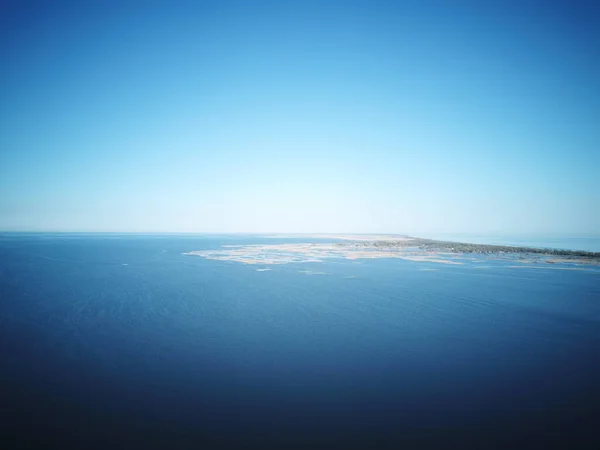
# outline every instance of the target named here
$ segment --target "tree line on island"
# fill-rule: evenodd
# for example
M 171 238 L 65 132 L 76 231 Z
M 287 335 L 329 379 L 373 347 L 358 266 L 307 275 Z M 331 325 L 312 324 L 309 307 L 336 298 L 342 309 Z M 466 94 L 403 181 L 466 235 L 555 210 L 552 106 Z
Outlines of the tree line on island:
M 497 245 L 477 244 L 416 238 L 412 238 L 408 240 L 386 241 L 387 240 L 372 241 L 359 241 L 348 244 L 336 244 L 342 246 L 349 246 L 364 248 L 390 249 L 407 248 L 413 248 L 417 247 L 422 250 L 429 251 L 445 251 L 455 253 L 478 253 L 487 254 L 510 253 L 523 253 L 569 257 L 578 257 L 600 259 L 600 252 L 591 252 L 579 250 L 571 250 L 517 246 Z

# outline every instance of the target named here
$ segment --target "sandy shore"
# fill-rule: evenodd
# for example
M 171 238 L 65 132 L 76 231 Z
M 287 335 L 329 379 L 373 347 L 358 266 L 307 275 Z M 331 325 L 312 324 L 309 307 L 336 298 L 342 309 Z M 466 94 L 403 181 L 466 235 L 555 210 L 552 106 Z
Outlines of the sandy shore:
M 352 260 L 365 259 L 395 258 L 421 262 L 430 262 L 446 264 L 461 264 L 453 255 L 440 252 L 418 252 L 406 248 L 398 249 L 383 249 L 364 247 L 341 246 L 336 244 L 299 243 L 300 244 L 248 245 L 227 245 L 218 250 L 193 251 L 185 254 L 203 257 L 207 259 L 233 261 L 248 264 L 284 264 L 294 262 L 321 262 L 327 259 L 340 258 Z
M 315 239 L 324 239 L 340 241 L 335 243 L 336 247 L 351 247 L 355 250 L 361 250 L 370 251 L 368 255 L 354 257 L 401 257 L 404 252 L 409 251 L 411 256 L 436 254 L 443 260 L 469 259 L 467 255 L 477 255 L 477 259 L 484 257 L 499 260 L 516 260 L 521 264 L 533 264 L 541 262 L 564 264 L 571 264 L 600 265 L 600 252 L 594 252 L 558 249 L 477 244 L 434 240 L 395 234 L 320 234 L 303 235 L 299 234 L 293 235 L 274 234 L 266 237 L 304 239 L 309 242 Z M 379 254 L 373 252 L 386 252 Z M 338 252 L 339 248 L 334 249 Z M 434 258 L 426 258 L 430 260 Z
M 333 239 L 353 241 L 409 241 L 415 238 L 401 235 L 387 234 L 277 234 L 275 235 L 268 235 L 263 237 L 272 238 L 283 238 L 287 239 L 291 238 L 298 239 L 296 238 L 317 239 Z
M 535 255 L 516 253 L 507 253 L 481 254 L 475 258 L 473 253 L 452 252 L 444 248 L 437 250 L 420 246 L 418 238 L 414 240 L 414 245 L 410 244 L 411 238 L 385 235 L 337 235 L 336 239 L 354 242 L 342 243 L 316 243 L 312 242 L 276 244 L 224 245 L 220 249 L 193 251 L 185 254 L 212 260 L 229 261 L 252 265 L 271 265 L 297 263 L 322 262 L 333 259 L 344 259 L 351 260 L 392 258 L 418 262 L 457 265 L 487 261 L 505 261 L 510 263 L 510 267 L 528 267 L 537 266 L 563 268 L 574 268 L 587 262 L 578 258 L 564 258 L 547 255 Z M 391 238 L 404 241 L 398 245 L 380 245 L 390 243 Z M 327 235 L 310 235 L 314 238 L 321 238 Z M 284 237 L 284 235 L 274 235 L 270 237 Z

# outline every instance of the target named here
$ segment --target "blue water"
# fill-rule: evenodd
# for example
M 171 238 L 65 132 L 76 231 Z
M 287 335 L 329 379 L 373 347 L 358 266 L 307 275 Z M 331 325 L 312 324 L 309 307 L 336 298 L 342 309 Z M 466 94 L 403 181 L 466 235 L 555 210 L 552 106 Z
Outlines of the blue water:
M 5 433 L 31 447 L 66 446 L 94 448 L 394 448 L 404 443 L 411 448 L 534 448 L 568 438 L 572 448 L 596 440 L 600 369 L 600 272 L 592 271 L 512 268 L 502 262 L 484 260 L 461 266 L 384 259 L 270 266 L 271 271 L 255 271 L 259 267 L 182 255 L 186 251 L 217 248 L 224 244 L 293 242 L 240 236 L 47 235 L 25 234 L 0 237 L 0 376 Z

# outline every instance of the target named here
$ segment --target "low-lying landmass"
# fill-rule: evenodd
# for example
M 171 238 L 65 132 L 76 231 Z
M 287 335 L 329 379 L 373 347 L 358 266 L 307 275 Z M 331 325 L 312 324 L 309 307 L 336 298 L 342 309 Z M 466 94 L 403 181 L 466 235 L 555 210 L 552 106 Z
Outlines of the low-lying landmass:
M 480 253 L 484 254 L 527 253 L 545 255 L 583 258 L 600 259 L 600 252 L 593 252 L 574 250 L 557 249 L 516 246 L 496 245 L 476 244 L 415 238 L 409 240 L 401 243 L 394 241 L 382 241 L 370 242 L 375 247 L 395 248 L 408 242 L 412 245 L 416 245 L 421 249 L 437 251 L 450 251 L 454 253 Z
M 387 234 L 313 234 L 276 234 L 263 237 L 279 239 L 285 238 L 288 239 L 332 239 L 350 241 L 402 241 L 413 240 L 414 238 L 405 235 Z
M 328 243 L 316 242 L 275 244 L 225 245 L 220 249 L 193 251 L 184 254 L 200 256 L 207 259 L 239 262 L 247 264 L 277 264 L 319 262 L 334 258 L 355 259 L 394 258 L 422 262 L 449 264 L 463 264 L 467 262 L 480 262 L 482 258 L 520 263 L 509 267 L 518 267 L 533 264 L 552 264 L 567 265 L 571 268 L 581 265 L 600 265 L 600 252 L 591 252 L 575 250 L 551 249 L 518 246 L 488 245 L 434 240 L 398 235 L 276 235 L 268 237 L 281 238 L 327 239 L 341 241 Z

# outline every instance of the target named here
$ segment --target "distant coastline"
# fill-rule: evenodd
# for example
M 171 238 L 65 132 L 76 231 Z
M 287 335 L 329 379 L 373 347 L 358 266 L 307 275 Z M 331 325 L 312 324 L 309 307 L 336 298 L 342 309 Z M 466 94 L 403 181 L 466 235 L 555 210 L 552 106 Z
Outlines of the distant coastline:
M 524 265 L 543 263 L 557 265 L 557 268 L 574 268 L 571 266 L 600 265 L 600 252 L 543 248 L 478 244 L 428 239 L 401 235 L 331 235 L 315 234 L 313 235 L 280 235 L 262 236 L 283 239 L 298 239 L 302 242 L 291 243 L 224 245 L 219 249 L 189 251 L 185 255 L 200 256 L 206 259 L 237 262 L 247 264 L 278 264 L 320 262 L 334 258 L 354 260 L 359 259 L 368 259 L 391 258 L 422 262 L 450 264 L 461 264 L 470 263 L 475 259 L 491 259 Z M 324 238 L 341 242 L 323 242 Z
M 462 238 L 440 238 L 418 237 L 401 234 L 334 234 L 321 233 L 317 234 L 277 234 L 264 236 L 270 238 L 338 239 L 343 241 L 364 242 L 367 246 L 386 247 L 409 247 L 420 246 L 431 250 L 452 251 L 459 253 L 531 253 L 564 256 L 583 256 L 597 258 L 600 253 L 600 237 L 542 238 L 528 237 L 512 237 L 470 236 L 466 235 Z M 570 244 L 576 241 L 580 246 L 585 247 L 580 241 L 591 241 L 590 247 L 598 247 L 598 250 L 591 250 L 583 248 L 575 248 L 576 244 Z M 458 235 L 446 235 L 455 237 Z
M 402 241 L 392 240 L 381 240 L 367 241 L 362 245 L 378 248 L 398 248 L 417 247 L 423 250 L 430 251 L 439 251 L 455 253 L 469 253 L 492 254 L 517 253 L 525 253 L 554 256 L 573 257 L 579 257 L 595 259 L 600 259 L 600 252 L 592 252 L 580 250 L 571 250 L 551 248 L 542 248 L 526 246 L 499 245 L 481 244 L 452 241 L 437 240 L 414 237 L 410 237 Z
M 428 234 L 418 235 L 424 239 L 428 239 L 437 241 L 454 242 L 489 245 L 535 248 L 545 248 L 565 250 L 575 250 L 593 252 L 600 252 L 600 235 L 596 236 L 588 235 L 551 235 L 529 234 L 482 234 L 450 233 L 440 233 Z

